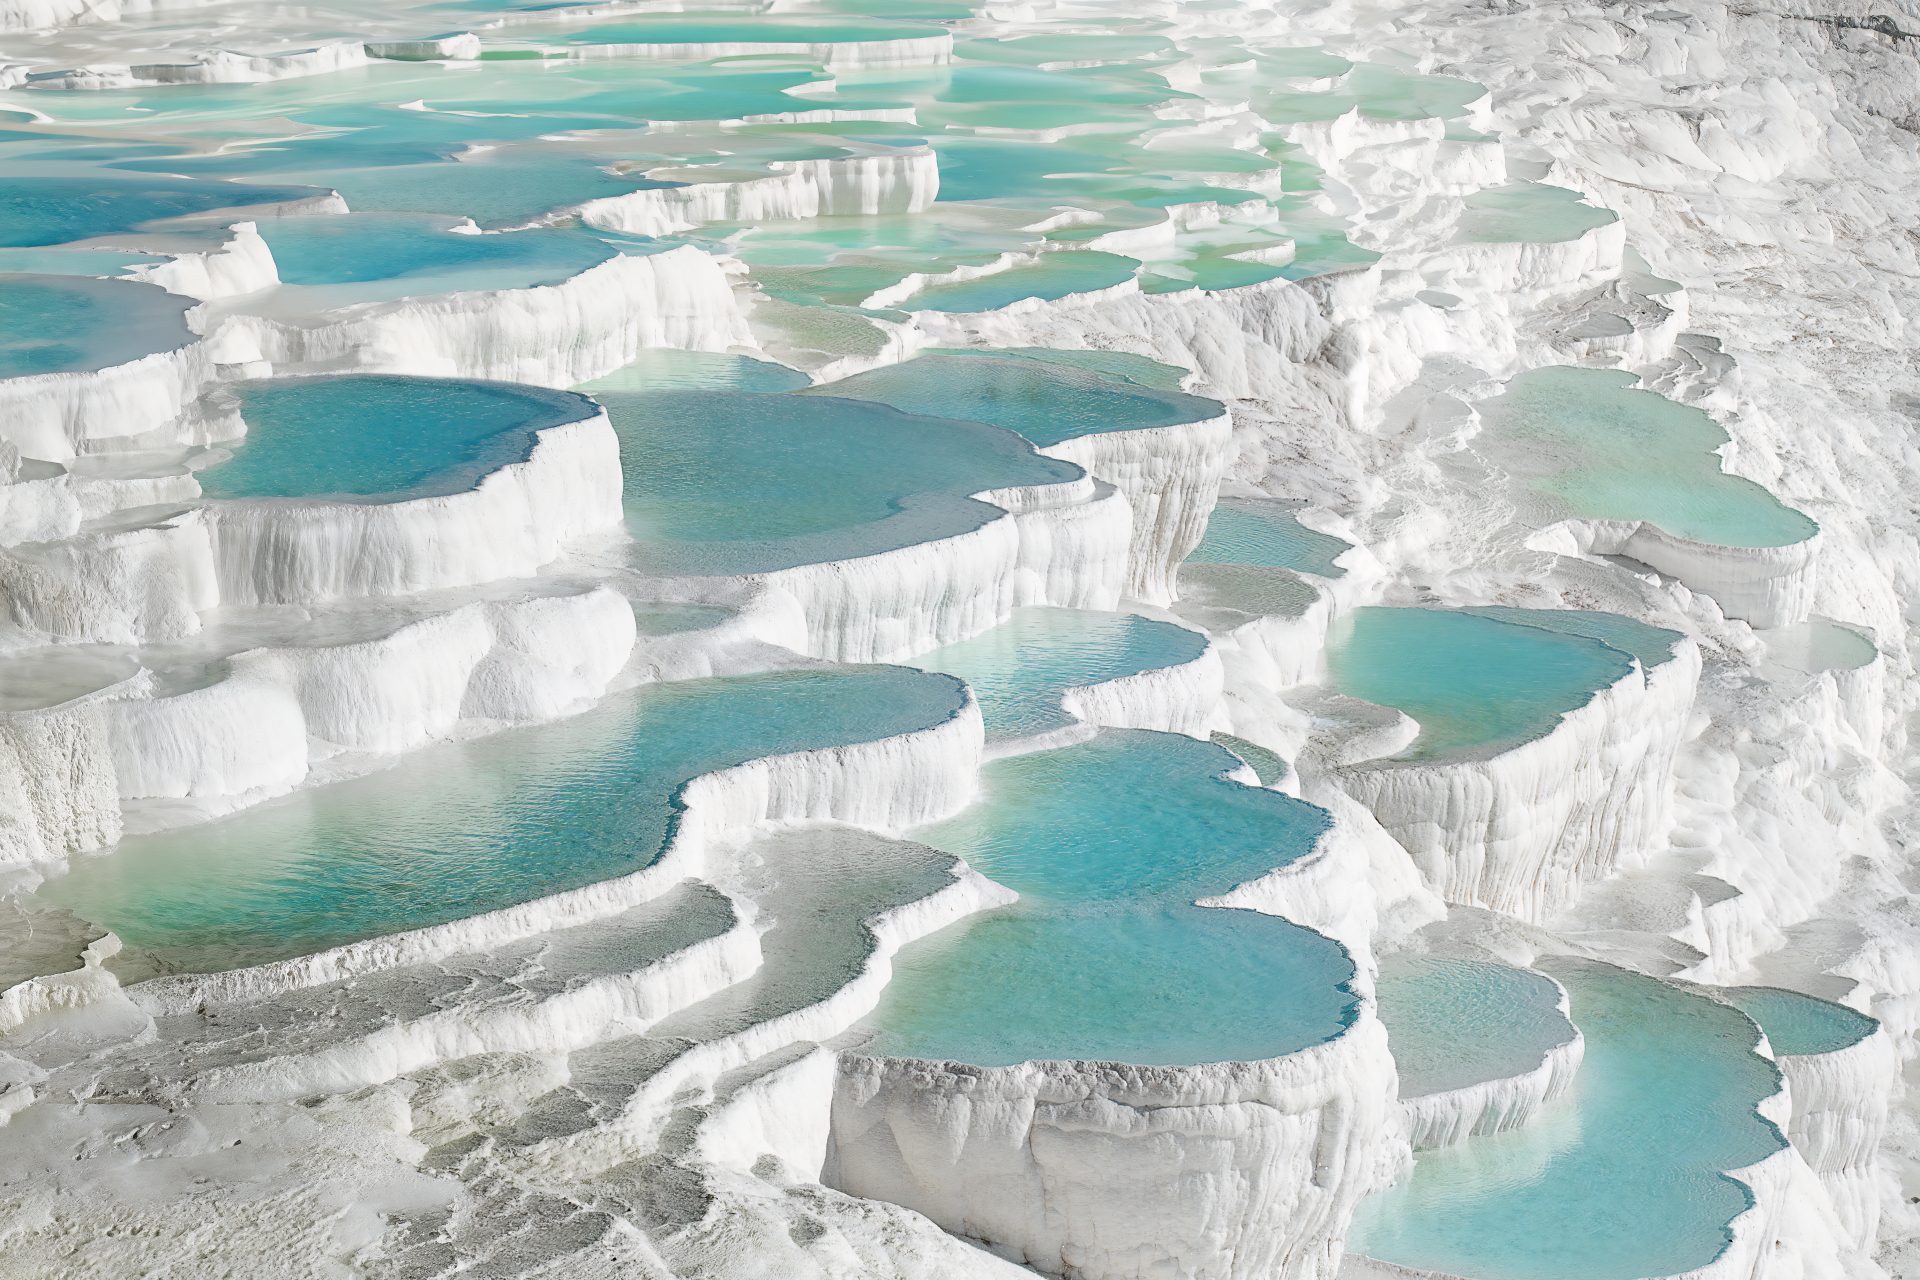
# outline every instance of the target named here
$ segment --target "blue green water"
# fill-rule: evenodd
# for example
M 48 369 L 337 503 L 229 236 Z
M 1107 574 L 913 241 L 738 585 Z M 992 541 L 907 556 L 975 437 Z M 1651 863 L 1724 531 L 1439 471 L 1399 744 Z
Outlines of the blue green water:
M 1637 387 L 1634 375 L 1610 370 L 1551 367 L 1516 376 L 1504 394 L 1482 405 L 1481 447 L 1520 482 L 1568 514 L 1584 518 L 1649 522 L 1679 537 L 1736 547 L 1774 547 L 1802 542 L 1818 531 L 1816 522 L 1781 503 L 1760 484 L 1723 473 L 1716 452 L 1729 437 L 1708 414 Z
M 1115 254 L 1090 251 L 1061 251 L 1043 254 L 1038 261 L 974 279 L 950 283 L 933 283 L 899 304 L 902 309 L 966 313 L 997 310 L 1030 298 L 1053 300 L 1075 293 L 1085 293 L 1110 288 L 1131 279 L 1140 262 Z
M 1464 239 L 1475 242 L 1558 242 L 1574 240 L 1594 229 L 1619 221 L 1617 213 L 1587 204 L 1577 192 L 1555 186 L 1536 183 L 1518 183 L 1478 192 L 1466 197 L 1466 213 L 1461 225 Z
M 1421 1154 L 1409 1179 L 1363 1203 L 1347 1242 L 1352 1251 L 1400 1265 L 1485 1280 L 1631 1280 L 1686 1272 L 1712 1261 L 1731 1240 L 1729 1223 L 1752 1203 L 1751 1191 L 1728 1175 L 1786 1147 L 1784 1136 L 1754 1108 L 1778 1088 L 1777 1068 L 1756 1053 L 1754 1025 L 1733 1008 L 1644 977 L 1589 962 L 1559 961 L 1543 966 L 1569 989 L 1573 1020 L 1587 1037 L 1584 1063 L 1568 1096 L 1523 1129 Z
M 1403 711 L 1420 725 L 1419 735 L 1400 759 L 1433 760 L 1464 755 L 1491 755 L 1545 735 L 1569 712 L 1586 704 L 1594 693 L 1629 676 L 1635 668 L 1631 653 L 1591 638 L 1520 621 L 1548 611 L 1510 611 L 1500 619 L 1463 611 L 1371 607 L 1357 610 L 1342 621 L 1327 654 L 1332 685 L 1344 694 Z
M 221 182 L 199 182 L 159 177 L 107 176 L 95 172 L 79 177 L 15 172 L 0 175 L 0 247 L 47 246 L 134 230 L 160 221 L 219 210 L 308 199 L 325 193 L 308 187 Z
M 613 373 L 578 386 L 577 390 L 598 396 L 601 392 L 702 391 L 726 391 L 774 393 L 796 390 L 809 386 L 807 375 L 772 362 L 739 355 L 660 349 L 641 350 L 634 360 Z
M 1271 499 L 1228 497 L 1220 499 L 1210 516 L 1204 539 L 1188 558 L 1191 563 L 1283 568 L 1327 578 L 1339 578 L 1346 571 L 1335 562 L 1352 544 L 1300 524 L 1291 505 Z
M 486 474 L 527 458 L 539 430 L 595 416 L 598 407 L 584 396 L 517 384 L 381 375 L 342 375 L 239 383 L 233 388 L 249 430 L 227 459 L 197 473 L 203 492 L 215 498 L 283 498 L 316 496 L 385 501 L 450 494 L 473 488 Z
M 1180 626 L 1134 615 L 1054 608 L 1028 608 L 1017 611 L 1011 619 L 983 635 L 935 650 L 915 660 L 918 666 L 959 676 L 974 690 L 991 740 L 1047 732 L 1074 723 L 1060 702 L 1063 692 L 1195 660 L 1206 650 L 1206 637 Z
M 999 510 L 967 495 L 996 487 L 1063 482 L 1081 475 L 1078 467 L 1039 456 L 1021 437 L 992 426 L 908 415 L 871 402 L 812 396 L 666 391 L 600 394 L 620 435 L 628 526 L 638 541 L 637 563 L 656 572 L 698 574 L 747 573 L 862 555 L 965 532 L 996 517 Z
M 70 276 L 19 275 L 0 279 L 0 378 L 101 369 L 132 361 L 154 352 L 180 348 L 194 338 L 183 316 L 194 302 L 146 284 Z
M 576 231 L 548 229 L 499 234 L 468 234 L 452 231 L 456 219 L 402 214 L 364 214 L 266 220 L 259 226 L 285 284 L 314 287 L 354 286 L 341 291 L 357 302 L 470 290 L 521 288 L 558 283 L 612 258 L 617 252 L 598 238 Z
M 171 970 L 210 971 L 312 952 L 351 941 L 459 919 L 635 871 L 655 861 L 676 821 L 678 789 L 691 777 L 760 756 L 867 740 L 937 724 L 956 713 L 965 696 L 957 680 L 900 668 L 841 668 L 641 686 L 571 719 L 424 750 L 377 774 L 297 793 L 213 823 L 175 833 L 128 838 L 106 855 L 77 860 L 69 874 L 46 884 L 42 894 L 118 934 L 149 965 Z
M 1495 963 L 1433 956 L 1399 955 L 1383 961 L 1376 991 L 1379 1017 L 1387 1029 L 1403 1098 L 1432 1094 L 1517 1075 L 1536 1069 L 1548 1051 L 1574 1039 L 1574 1026 L 1558 1008 L 1559 992 L 1552 980 L 1538 973 Z
M 1871 1035 L 1879 1024 L 1875 1019 L 1839 1004 L 1781 988 L 1759 987 L 1729 987 L 1710 990 L 1712 994 L 1728 1002 L 1755 1021 L 1766 1034 L 1776 1056 L 1829 1053 L 1849 1047 Z
M 935 351 L 902 363 L 881 367 L 823 387 L 821 393 L 885 403 L 906 412 L 972 420 L 1004 427 L 1043 447 L 1085 435 L 1188 423 L 1221 416 L 1226 409 L 1216 400 L 1136 384 L 1121 377 L 1048 360 L 1027 358 L 1022 352 L 952 351 Z
M 640 18 L 564 30 L 554 39 L 558 44 L 579 45 L 820 44 L 885 41 L 933 37 L 943 34 L 943 27 L 898 22 L 837 20 L 827 17 L 705 15 L 692 13 Z
M 1225 780 L 1238 761 L 1221 747 L 1165 733 L 1107 732 L 1077 746 L 996 760 L 985 768 L 982 798 L 956 819 L 914 832 L 914 838 L 960 855 L 979 871 L 1022 895 L 1018 903 L 959 923 L 904 950 L 895 961 L 895 976 L 870 1024 L 877 1030 L 870 1052 L 987 1065 L 1069 1058 L 1160 1064 L 1269 1058 L 1327 1041 L 1351 1023 L 1356 1011 L 1352 960 L 1336 942 L 1274 916 L 1191 905 L 1304 856 L 1330 822 L 1325 812 L 1290 797 Z

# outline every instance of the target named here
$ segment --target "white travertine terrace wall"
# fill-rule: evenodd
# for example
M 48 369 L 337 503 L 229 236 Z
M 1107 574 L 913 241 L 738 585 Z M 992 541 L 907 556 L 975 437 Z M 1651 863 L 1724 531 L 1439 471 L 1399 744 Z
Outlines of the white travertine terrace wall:
M 711 223 L 752 223 L 832 216 L 865 216 L 922 212 L 933 204 L 939 189 L 938 162 L 932 150 L 922 147 L 894 151 L 782 162 L 769 175 L 733 181 L 691 181 L 683 185 L 651 188 L 588 201 L 573 211 L 589 225 L 636 235 L 661 236 Z

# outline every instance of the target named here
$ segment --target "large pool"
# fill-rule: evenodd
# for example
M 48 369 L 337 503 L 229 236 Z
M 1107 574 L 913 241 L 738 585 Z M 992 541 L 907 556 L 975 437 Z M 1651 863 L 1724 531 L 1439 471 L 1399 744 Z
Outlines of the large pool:
M 203 492 L 215 498 L 282 498 L 315 496 L 351 501 L 387 501 L 449 494 L 473 488 L 486 474 L 527 458 L 539 430 L 596 416 L 599 407 L 585 396 L 517 384 L 381 375 L 346 376 L 268 380 L 238 384 L 234 391 L 249 433 L 231 448 L 231 456 L 197 473 Z
M 1574 1022 L 1587 1037 L 1584 1064 L 1568 1097 L 1523 1129 L 1421 1154 L 1409 1179 L 1363 1204 L 1348 1238 L 1350 1250 L 1402 1266 L 1481 1280 L 1632 1280 L 1687 1272 L 1711 1262 L 1730 1242 L 1730 1223 L 1753 1202 L 1750 1189 L 1727 1175 L 1785 1148 L 1785 1137 L 1754 1108 L 1778 1089 L 1777 1067 L 1755 1051 L 1758 1035 L 1746 1016 L 1725 1005 L 1642 976 L 1590 962 L 1558 961 L 1542 966 L 1568 988 Z
M 1484 426 L 1477 446 L 1547 505 L 1550 516 L 1649 522 L 1678 537 L 1736 547 L 1776 547 L 1802 542 L 1818 531 L 1814 520 L 1782 504 L 1760 484 L 1723 473 L 1717 451 L 1729 437 L 1708 414 L 1637 387 L 1634 375 L 1610 370 L 1550 367 L 1518 375 L 1502 395 L 1480 405 Z
M 1221 747 L 1170 734 L 1108 731 L 1078 746 L 997 760 L 986 768 L 982 798 L 959 818 L 912 833 L 915 838 L 960 855 L 979 871 L 1022 895 L 1017 904 L 964 921 L 906 949 L 872 1025 L 877 1032 L 868 1052 L 997 1066 L 1033 1059 L 1088 1059 L 1159 1065 L 1270 1058 L 1327 1041 L 1356 1015 L 1352 960 L 1339 944 L 1275 916 L 1191 905 L 1305 856 L 1331 822 L 1324 811 L 1289 797 L 1225 779 L 1239 762 Z
M 106 855 L 77 859 L 68 875 L 48 882 L 41 894 L 119 935 L 132 951 L 131 969 L 210 971 L 305 954 L 357 940 L 463 918 L 642 869 L 656 860 L 673 826 L 678 789 L 696 775 L 767 755 L 873 739 L 938 724 L 959 712 L 966 694 L 952 678 L 892 667 L 842 667 L 640 687 L 567 720 L 424 750 L 390 768 L 353 780 L 300 792 L 216 822 L 171 833 L 127 838 Z
M 194 335 L 184 317 L 195 301 L 140 283 L 69 276 L 15 275 L 0 278 L 0 378 L 96 370 L 124 364 L 156 352 L 177 349 L 193 341 Z

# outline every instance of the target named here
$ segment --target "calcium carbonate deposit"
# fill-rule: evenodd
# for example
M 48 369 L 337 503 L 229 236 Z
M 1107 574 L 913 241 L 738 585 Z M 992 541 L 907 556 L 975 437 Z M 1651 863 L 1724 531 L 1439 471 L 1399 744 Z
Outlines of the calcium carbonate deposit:
M 1915 620 L 1920 618 L 1920 1 L 1542 0 L 0 0 L 0 1277 L 1268 1280 L 1920 1280 L 1920 890 Z

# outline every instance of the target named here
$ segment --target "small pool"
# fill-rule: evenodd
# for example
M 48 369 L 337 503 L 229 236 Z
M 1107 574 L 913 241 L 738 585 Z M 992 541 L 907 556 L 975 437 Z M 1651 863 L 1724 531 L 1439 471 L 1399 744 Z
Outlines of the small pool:
M 131 362 L 156 352 L 178 349 L 195 340 L 184 314 L 197 303 L 151 285 L 125 281 L 91 279 L 79 276 L 17 275 L 0 279 L 0 379 L 97 370 Z
M 1327 578 L 1340 578 L 1345 572 L 1336 560 L 1353 545 L 1300 524 L 1295 514 L 1299 505 L 1266 498 L 1222 497 L 1211 514 L 1204 539 L 1188 558 L 1188 563 L 1280 568 Z
M 1617 213 L 1587 204 L 1579 193 L 1560 187 L 1538 183 L 1517 183 L 1473 193 L 1465 198 L 1466 212 L 1461 223 L 1461 238 L 1470 243 L 1545 243 L 1570 241 L 1618 221 Z
M 941 723 L 961 710 L 965 691 L 949 677 L 890 667 L 835 668 L 642 686 L 567 720 L 424 750 L 377 774 L 303 791 L 213 823 L 171 833 L 127 838 L 106 855 L 76 859 L 69 874 L 46 883 L 41 894 L 120 936 L 135 953 L 128 963 L 138 970 L 207 972 L 304 954 L 366 938 L 456 920 L 643 869 L 657 859 L 673 826 L 677 788 L 696 775 L 766 755 L 874 739 Z
M 1786 1139 L 1755 1107 L 1779 1088 L 1778 1068 L 1755 1052 L 1756 1030 L 1743 1014 L 1719 1002 L 1594 962 L 1557 961 L 1541 966 L 1565 985 L 1586 1045 L 1583 1066 L 1566 1098 L 1524 1128 L 1421 1154 L 1409 1179 L 1363 1203 L 1347 1239 L 1351 1251 L 1401 1266 L 1482 1280 L 1630 1280 L 1688 1272 L 1710 1263 L 1731 1241 L 1730 1223 L 1752 1203 L 1752 1192 L 1726 1172 L 1747 1167 L 1786 1147 Z
M 1880 1024 L 1874 1018 L 1838 1004 L 1789 990 L 1769 987 L 1728 987 L 1710 991 L 1754 1020 L 1766 1034 L 1776 1056 L 1822 1054 L 1849 1048 L 1870 1036 Z
M 997 760 L 985 768 L 983 797 L 957 819 L 913 832 L 914 838 L 960 855 L 979 871 L 1022 894 L 1019 903 L 962 922 L 904 950 L 871 1026 L 876 1033 L 866 1052 L 992 1066 L 1037 1059 L 1086 1059 L 1156 1064 L 1266 1059 L 1325 1042 L 1350 1025 L 1357 1011 L 1352 960 L 1337 942 L 1277 917 L 1191 905 L 1196 898 L 1220 892 L 1305 856 L 1330 823 L 1325 811 L 1278 793 L 1229 781 L 1223 775 L 1240 763 L 1219 746 L 1161 733 L 1107 732 L 1073 747 Z
M 1728 547 L 1780 547 L 1804 541 L 1818 531 L 1815 521 L 1781 503 L 1760 484 L 1723 473 L 1716 451 L 1729 439 L 1724 430 L 1705 413 L 1636 387 L 1637 378 L 1624 372 L 1560 366 L 1531 371 L 1514 378 L 1502 395 L 1480 405 L 1483 427 L 1477 446 L 1563 517 L 1649 522 L 1676 536 Z
M 601 396 L 620 436 L 628 527 L 638 541 L 636 563 L 652 572 L 702 575 L 759 572 L 874 553 L 969 531 L 997 517 L 1000 510 L 968 495 L 1000 487 L 1062 483 L 1083 474 L 1073 465 L 1040 456 L 1020 436 L 989 425 L 910 415 L 872 402 L 827 397 L 712 391 L 602 392 Z
M 1074 723 L 1060 701 L 1064 692 L 1196 660 L 1206 651 L 1206 637 L 1177 625 L 1133 615 L 1057 608 L 1028 608 L 1018 610 L 1008 622 L 978 637 L 938 649 L 915 660 L 918 666 L 955 675 L 966 681 L 979 701 L 990 740 L 1045 733 Z
M 0 714 L 44 709 L 86 696 L 138 674 L 141 664 L 124 650 L 105 646 L 79 645 L 60 645 L 43 648 L 23 650 L 0 656 Z
M 599 406 L 582 395 L 516 384 L 380 375 L 346 375 L 266 380 L 236 384 L 233 390 L 249 431 L 227 458 L 197 473 L 204 494 L 217 499 L 323 497 L 347 501 L 378 502 L 446 495 L 472 489 L 489 473 L 527 458 L 539 430 L 596 416 Z
M 1859 670 L 1878 660 L 1880 653 L 1873 640 L 1860 630 L 1822 618 L 1816 617 L 1792 626 L 1759 632 L 1771 659 L 1808 674 Z
M 1631 675 L 1636 667 L 1632 653 L 1595 638 L 1534 624 L 1535 615 L 1557 612 L 1511 610 L 1496 618 L 1475 612 L 1436 609 L 1370 607 L 1356 610 L 1341 621 L 1327 653 L 1332 685 L 1340 693 L 1402 711 L 1421 725 L 1419 735 L 1398 761 L 1421 762 L 1495 754 L 1548 734 L 1566 714 L 1586 704 L 1595 693 Z
M 642 350 L 631 362 L 612 373 L 576 387 L 583 392 L 597 395 L 602 392 L 698 391 L 728 391 L 775 393 L 796 390 L 809 386 L 807 375 L 779 364 L 740 355 L 661 349 Z
M 1004 427 L 1043 447 L 1086 435 L 1190 423 L 1219 417 L 1226 411 L 1219 401 L 1137 383 L 1115 373 L 1077 367 L 1051 358 L 1048 352 L 943 350 L 869 371 L 820 388 L 820 393 L 881 402 L 906 412 L 984 422 Z
M 462 233 L 460 218 L 378 213 L 265 220 L 258 229 L 270 248 L 284 284 L 338 293 L 343 301 L 366 302 L 467 291 L 525 288 L 560 283 L 618 255 L 616 250 L 596 237 L 578 231 L 546 229 L 490 234 Z
M 1553 981 L 1542 974 L 1495 963 L 1434 956 L 1398 955 L 1383 961 L 1376 992 L 1380 1019 L 1387 1029 L 1403 1097 L 1418 1097 L 1522 1075 L 1536 1069 L 1550 1051 L 1573 1040 L 1576 1028 L 1559 1007 L 1560 991 Z
M 1035 262 L 965 281 L 932 284 L 899 304 L 901 309 L 965 313 L 993 311 L 1030 298 L 1053 300 L 1075 293 L 1087 293 L 1114 287 L 1131 279 L 1140 264 L 1136 259 L 1098 251 L 1073 250 L 1045 253 Z

